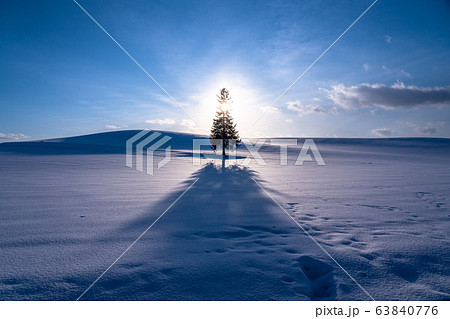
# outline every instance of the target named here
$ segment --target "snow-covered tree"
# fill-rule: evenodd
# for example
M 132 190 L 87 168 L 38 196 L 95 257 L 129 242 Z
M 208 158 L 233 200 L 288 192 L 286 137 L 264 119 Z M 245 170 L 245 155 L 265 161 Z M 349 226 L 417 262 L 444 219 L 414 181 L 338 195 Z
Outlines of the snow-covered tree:
M 229 92 L 226 88 L 223 88 L 217 96 L 219 104 L 217 108 L 215 119 L 213 119 L 213 124 L 211 129 L 210 140 L 222 140 L 222 155 L 225 156 L 225 150 L 230 148 L 230 140 L 236 140 L 236 148 L 240 142 L 239 135 L 236 129 L 236 124 L 233 123 L 233 119 L 230 113 L 230 106 L 232 102 Z M 214 143 L 212 143 L 212 148 L 215 150 L 218 146 Z

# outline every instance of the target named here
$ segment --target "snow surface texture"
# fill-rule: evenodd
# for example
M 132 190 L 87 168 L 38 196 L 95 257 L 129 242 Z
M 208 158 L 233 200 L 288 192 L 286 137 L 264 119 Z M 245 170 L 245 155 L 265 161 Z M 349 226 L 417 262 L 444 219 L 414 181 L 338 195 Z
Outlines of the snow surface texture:
M 293 165 L 302 145 L 289 148 L 288 166 L 279 166 L 279 148 L 265 145 L 260 153 L 268 165 L 260 166 L 253 161 L 247 167 L 204 161 L 202 166 L 192 166 L 192 135 L 162 132 L 171 136 L 172 161 L 152 176 L 125 166 L 125 141 L 139 131 L 123 131 L 44 141 L 0 144 L 0 300 L 76 300 L 125 250 L 150 225 L 198 178 L 193 186 L 80 300 L 369 300 L 369 296 L 328 256 L 295 223 L 258 185 L 255 180 L 376 300 L 446 300 L 450 299 L 449 238 L 450 141 L 446 139 L 314 139 L 327 165 L 319 166 L 314 162 L 307 162 L 302 166 Z M 239 150 L 240 158 L 249 154 L 243 150 Z

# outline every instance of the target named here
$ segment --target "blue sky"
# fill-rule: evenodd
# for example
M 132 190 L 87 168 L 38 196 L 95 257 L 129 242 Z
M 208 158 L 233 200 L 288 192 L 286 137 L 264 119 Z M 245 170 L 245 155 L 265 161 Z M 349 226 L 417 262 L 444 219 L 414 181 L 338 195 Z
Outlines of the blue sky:
M 215 96 L 222 87 L 228 88 L 234 101 L 232 110 L 242 137 L 277 136 L 349 137 L 423 136 L 450 137 L 450 0 L 379 0 L 278 102 L 271 106 L 280 95 L 373 1 L 369 0 L 315 1 L 150 1 L 82 0 L 78 1 L 188 112 L 198 125 L 161 90 L 73 1 L 12 1 L 2 1 L 0 12 L 0 141 L 21 140 L 76 135 L 110 130 L 147 128 L 208 134 L 216 108 Z M 264 116 L 252 126 L 265 110 Z

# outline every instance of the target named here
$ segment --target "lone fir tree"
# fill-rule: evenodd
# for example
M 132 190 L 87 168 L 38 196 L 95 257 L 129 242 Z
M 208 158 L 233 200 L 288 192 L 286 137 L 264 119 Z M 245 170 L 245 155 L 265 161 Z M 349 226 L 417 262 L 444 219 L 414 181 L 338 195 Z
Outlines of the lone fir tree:
M 225 150 L 233 146 L 237 147 L 239 142 L 239 135 L 236 129 L 236 124 L 233 123 L 233 119 L 230 113 L 229 105 L 232 103 L 229 91 L 224 87 L 217 96 L 219 104 L 217 108 L 215 119 L 213 119 L 213 124 L 211 129 L 210 140 L 222 140 L 222 155 L 225 156 Z M 236 140 L 236 145 L 231 145 L 229 140 Z M 215 143 L 212 143 L 212 147 L 215 151 L 217 147 Z

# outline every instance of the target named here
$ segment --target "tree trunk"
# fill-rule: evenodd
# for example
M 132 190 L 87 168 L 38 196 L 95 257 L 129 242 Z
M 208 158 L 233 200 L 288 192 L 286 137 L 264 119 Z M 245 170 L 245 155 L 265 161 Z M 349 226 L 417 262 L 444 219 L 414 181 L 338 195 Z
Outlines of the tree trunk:
M 226 140 L 222 139 L 222 156 L 225 156 L 225 141 Z

